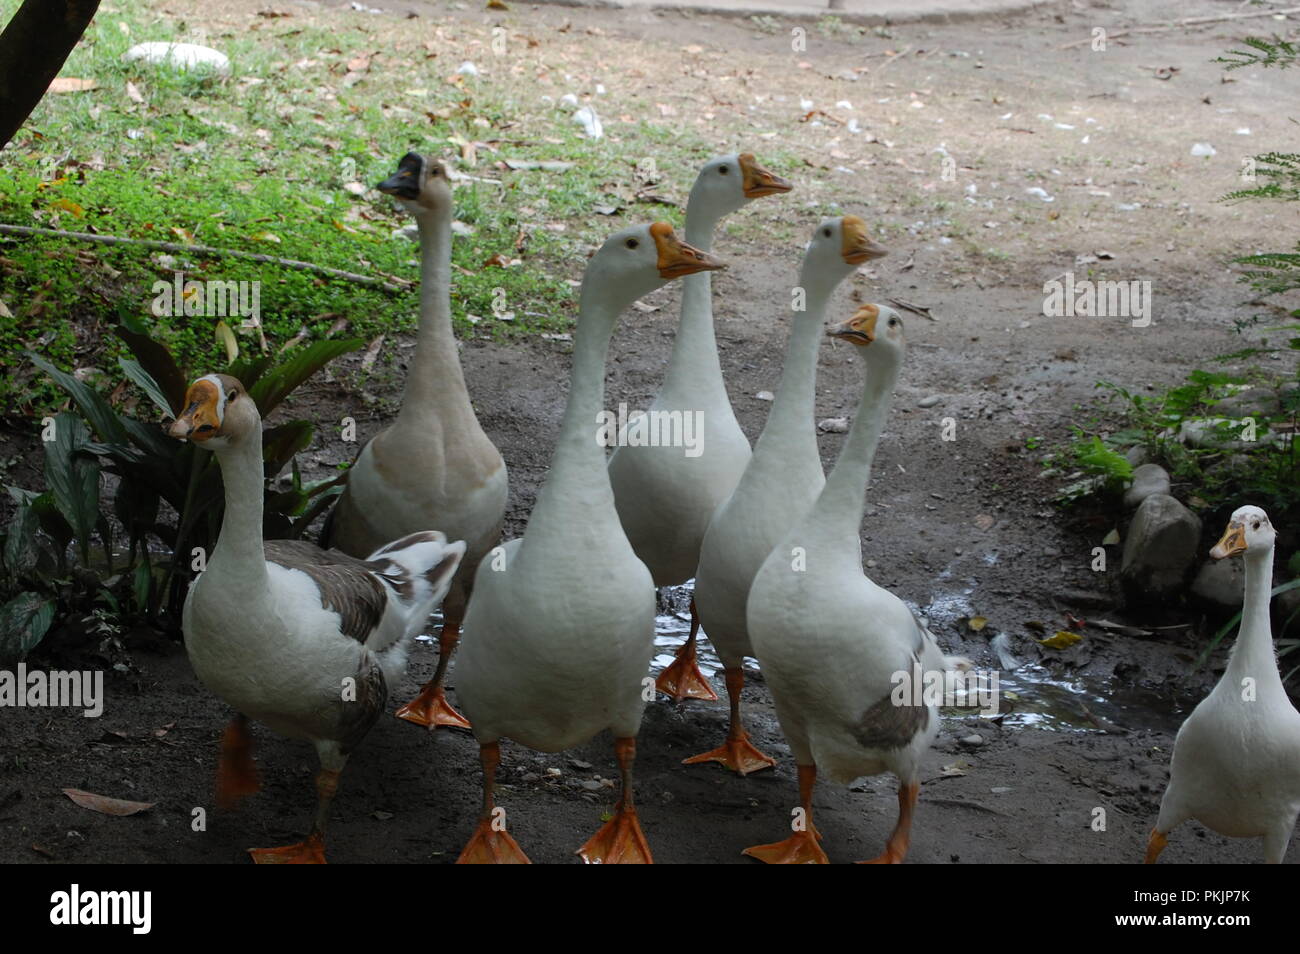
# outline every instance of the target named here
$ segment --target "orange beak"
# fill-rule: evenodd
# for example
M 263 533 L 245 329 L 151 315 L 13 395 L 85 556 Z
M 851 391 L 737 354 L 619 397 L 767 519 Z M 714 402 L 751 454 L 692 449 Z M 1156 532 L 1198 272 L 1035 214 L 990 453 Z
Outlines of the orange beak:
M 703 271 L 719 270 L 726 267 L 725 263 L 702 251 L 681 241 L 667 222 L 656 222 L 649 228 L 658 252 L 658 266 L 660 277 L 666 280 L 670 280 Z
M 740 154 L 738 160 L 742 173 L 742 189 L 745 197 L 751 199 L 790 192 L 793 187 L 792 183 L 761 166 L 751 153 Z
M 187 391 L 184 410 L 168 430 L 170 436 L 183 440 L 187 439 L 199 443 L 218 435 L 221 423 L 218 412 L 220 394 L 217 387 L 212 381 L 198 380 Z
M 1211 557 L 1218 560 L 1244 553 L 1248 549 L 1245 534 L 1244 524 L 1229 524 L 1229 525 L 1222 537 L 1210 552 Z
M 879 314 L 879 308 L 873 304 L 864 304 L 852 318 L 832 327 L 826 331 L 827 336 L 843 339 L 859 346 L 868 346 L 875 340 L 875 329 Z
M 856 266 L 870 260 L 882 257 L 888 254 L 888 250 L 872 240 L 868 234 L 866 223 L 857 216 L 849 215 L 843 217 L 841 224 L 842 236 L 842 257 L 846 264 Z

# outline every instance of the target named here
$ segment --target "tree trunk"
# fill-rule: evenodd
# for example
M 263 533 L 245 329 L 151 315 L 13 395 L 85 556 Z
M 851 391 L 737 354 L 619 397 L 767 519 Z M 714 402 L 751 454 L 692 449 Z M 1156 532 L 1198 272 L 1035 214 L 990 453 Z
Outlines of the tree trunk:
M 89 24 L 101 0 L 26 0 L 0 35 L 0 149 L 7 144 L 41 99 Z

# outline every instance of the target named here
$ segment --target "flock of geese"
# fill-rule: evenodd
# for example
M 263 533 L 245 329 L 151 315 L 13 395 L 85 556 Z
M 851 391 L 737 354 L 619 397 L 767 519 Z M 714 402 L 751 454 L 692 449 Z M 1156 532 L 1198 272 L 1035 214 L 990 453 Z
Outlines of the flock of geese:
M 702 166 L 689 197 L 684 241 L 664 222 L 616 231 L 589 259 L 582 284 L 568 399 L 546 479 L 522 537 L 500 543 L 507 498 L 506 463 L 475 417 L 459 360 L 450 312 L 452 192 L 444 164 L 409 152 L 379 190 L 396 198 L 417 220 L 421 251 L 420 323 L 399 415 L 362 449 L 318 545 L 262 539 L 262 421 L 241 382 L 217 373 L 195 380 L 169 433 L 214 451 L 223 472 L 226 510 L 216 547 L 185 601 L 183 621 L 187 650 L 198 678 L 238 713 L 222 738 L 216 795 L 223 806 L 258 789 L 248 719 L 315 745 L 320 760 L 317 817 L 302 843 L 249 851 L 257 863 L 323 863 L 330 804 L 349 755 L 381 714 L 414 638 L 442 605 L 436 676 L 397 715 L 419 725 L 471 728 L 480 746 L 484 797 L 479 822 L 458 860 L 462 863 L 528 863 L 493 799 L 502 738 L 550 754 L 610 731 L 622 777 L 614 815 L 576 852 L 588 863 L 649 863 L 653 859 L 634 807 L 633 768 L 654 643 L 655 588 L 696 579 L 689 638 L 656 686 L 672 698 L 717 698 L 696 663 L 695 644 L 701 625 L 723 661 L 731 724 L 722 744 L 685 762 L 716 762 L 742 775 L 775 764 L 750 742 L 741 713 L 744 656 L 758 658 L 798 768 L 800 812 L 791 837 L 744 852 L 767 863 L 827 863 L 811 815 L 817 775 L 841 782 L 891 771 L 899 780 L 898 822 L 876 862 L 899 863 L 907 856 L 921 757 L 939 730 L 939 705 L 925 698 L 897 706 L 890 698 L 898 672 L 953 673 L 971 663 L 948 655 L 902 601 L 864 575 L 859 535 L 869 474 L 906 349 L 901 317 L 888 306 L 868 304 L 826 329 L 827 306 L 836 288 L 861 264 L 885 253 L 855 215 L 827 218 L 817 225 L 804 253 L 779 391 L 753 452 L 728 401 L 714 336 L 710 272 L 725 266 L 710 253 L 718 222 L 756 198 L 789 192 L 791 185 L 746 154 L 720 156 Z M 1274 534 L 1262 510 L 1241 508 L 1215 554 L 1246 553 L 1246 615 L 1228 673 L 1180 731 L 1170 784 L 1147 854 L 1153 861 L 1172 826 L 1192 816 L 1229 835 L 1264 835 L 1267 859 L 1280 861 L 1300 807 L 1300 720 L 1278 677 L 1267 620 Z M 680 323 L 664 382 L 648 411 L 702 412 L 703 452 L 692 458 L 681 447 L 621 444 L 610 457 L 596 430 L 603 411 L 605 363 L 616 321 L 635 300 L 677 278 L 684 281 Z M 862 398 L 835 467 L 824 476 L 813 421 L 818 346 L 825 335 L 847 343 L 861 359 Z M 448 703 L 443 681 L 462 632 L 456 692 L 468 719 Z M 1250 677 L 1258 685 L 1246 704 L 1234 679 Z

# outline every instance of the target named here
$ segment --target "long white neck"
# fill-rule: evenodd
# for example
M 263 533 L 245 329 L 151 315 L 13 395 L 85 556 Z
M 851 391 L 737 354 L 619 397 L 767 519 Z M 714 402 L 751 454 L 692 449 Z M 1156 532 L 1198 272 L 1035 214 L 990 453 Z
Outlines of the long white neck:
M 829 559 L 850 561 L 856 568 L 861 566 L 860 537 L 859 530 L 863 516 L 865 495 L 875 454 L 892 404 L 892 395 L 899 376 L 900 361 L 892 354 L 868 367 L 862 396 L 849 434 L 823 490 L 809 517 L 812 539 L 830 546 Z
M 571 525 L 575 519 L 595 527 L 602 518 L 619 524 L 606 467 L 606 449 L 598 439 L 600 415 L 604 410 L 604 383 L 606 359 L 614 325 L 626 302 L 613 300 L 607 283 L 589 270 L 582 287 L 579 318 L 575 336 L 569 395 L 549 473 L 529 520 L 529 536 L 536 531 L 545 532 L 548 525 Z
M 1224 678 L 1230 685 L 1230 691 L 1241 692 L 1241 679 L 1248 677 L 1255 679 L 1258 688 L 1263 689 L 1266 684 L 1281 691 L 1282 685 L 1272 638 L 1270 614 L 1274 551 L 1270 545 L 1266 550 L 1248 550 L 1244 556 L 1245 581 L 1242 617 L 1237 637 Z
M 697 394 L 701 400 L 727 403 L 713 323 L 711 273 L 705 271 L 684 277 L 680 321 L 661 394 Z M 719 220 L 710 207 L 699 201 L 688 202 L 684 237 L 688 243 L 706 252 L 711 251 L 714 234 Z
M 816 367 L 825 313 L 829 300 L 839 282 L 853 271 L 849 266 L 837 267 L 832 275 L 812 267 L 806 257 L 800 271 L 800 286 L 805 290 L 804 311 L 792 311 L 792 329 L 787 342 L 780 385 L 762 433 L 755 446 L 755 456 L 762 456 L 764 445 L 778 446 L 782 454 L 794 454 L 807 459 L 817 459 L 820 467 L 814 419 Z
M 252 583 L 265 578 L 267 573 L 263 548 L 263 495 L 262 428 L 259 420 L 254 430 L 233 446 L 216 451 L 224 486 L 225 508 L 221 527 L 214 550 L 207 562 L 206 573 L 227 577 L 238 577 L 241 581 Z
M 440 412 L 469 408 L 469 401 L 452 326 L 450 304 L 451 208 L 447 206 L 425 211 L 416 217 L 420 238 L 421 260 L 420 314 L 414 355 L 408 370 L 402 404 L 394 428 L 405 432 L 412 439 L 427 439 L 431 428 L 439 424 Z

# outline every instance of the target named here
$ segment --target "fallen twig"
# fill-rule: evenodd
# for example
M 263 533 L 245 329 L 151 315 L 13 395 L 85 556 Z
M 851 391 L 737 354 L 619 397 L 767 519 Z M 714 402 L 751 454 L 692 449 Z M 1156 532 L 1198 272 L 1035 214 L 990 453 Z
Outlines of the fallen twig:
M 394 293 L 402 292 L 415 283 L 399 279 L 395 280 L 406 284 L 398 284 L 376 278 L 312 263 L 258 253 L 209 246 L 140 239 L 63 230 L 0 224 L 0 234 L 61 237 L 108 245 L 131 245 L 176 253 L 233 257 L 282 266 L 287 268 L 315 273 L 377 288 Z
M 898 307 L 926 318 L 932 321 L 937 321 L 938 319 L 930 313 L 930 308 L 926 306 L 917 305 L 902 299 L 890 297 L 888 301 Z
M 1243 19 L 1277 15 L 1287 15 L 1300 12 L 1300 6 L 1283 9 L 1272 9 L 1268 10 L 1185 18 L 1169 24 L 1122 29 L 1106 33 L 1107 40 L 1134 34 L 1145 34 L 1163 32 L 1194 26 Z M 1068 49 L 1093 42 L 1093 37 L 1089 36 L 1059 46 L 1058 49 Z

